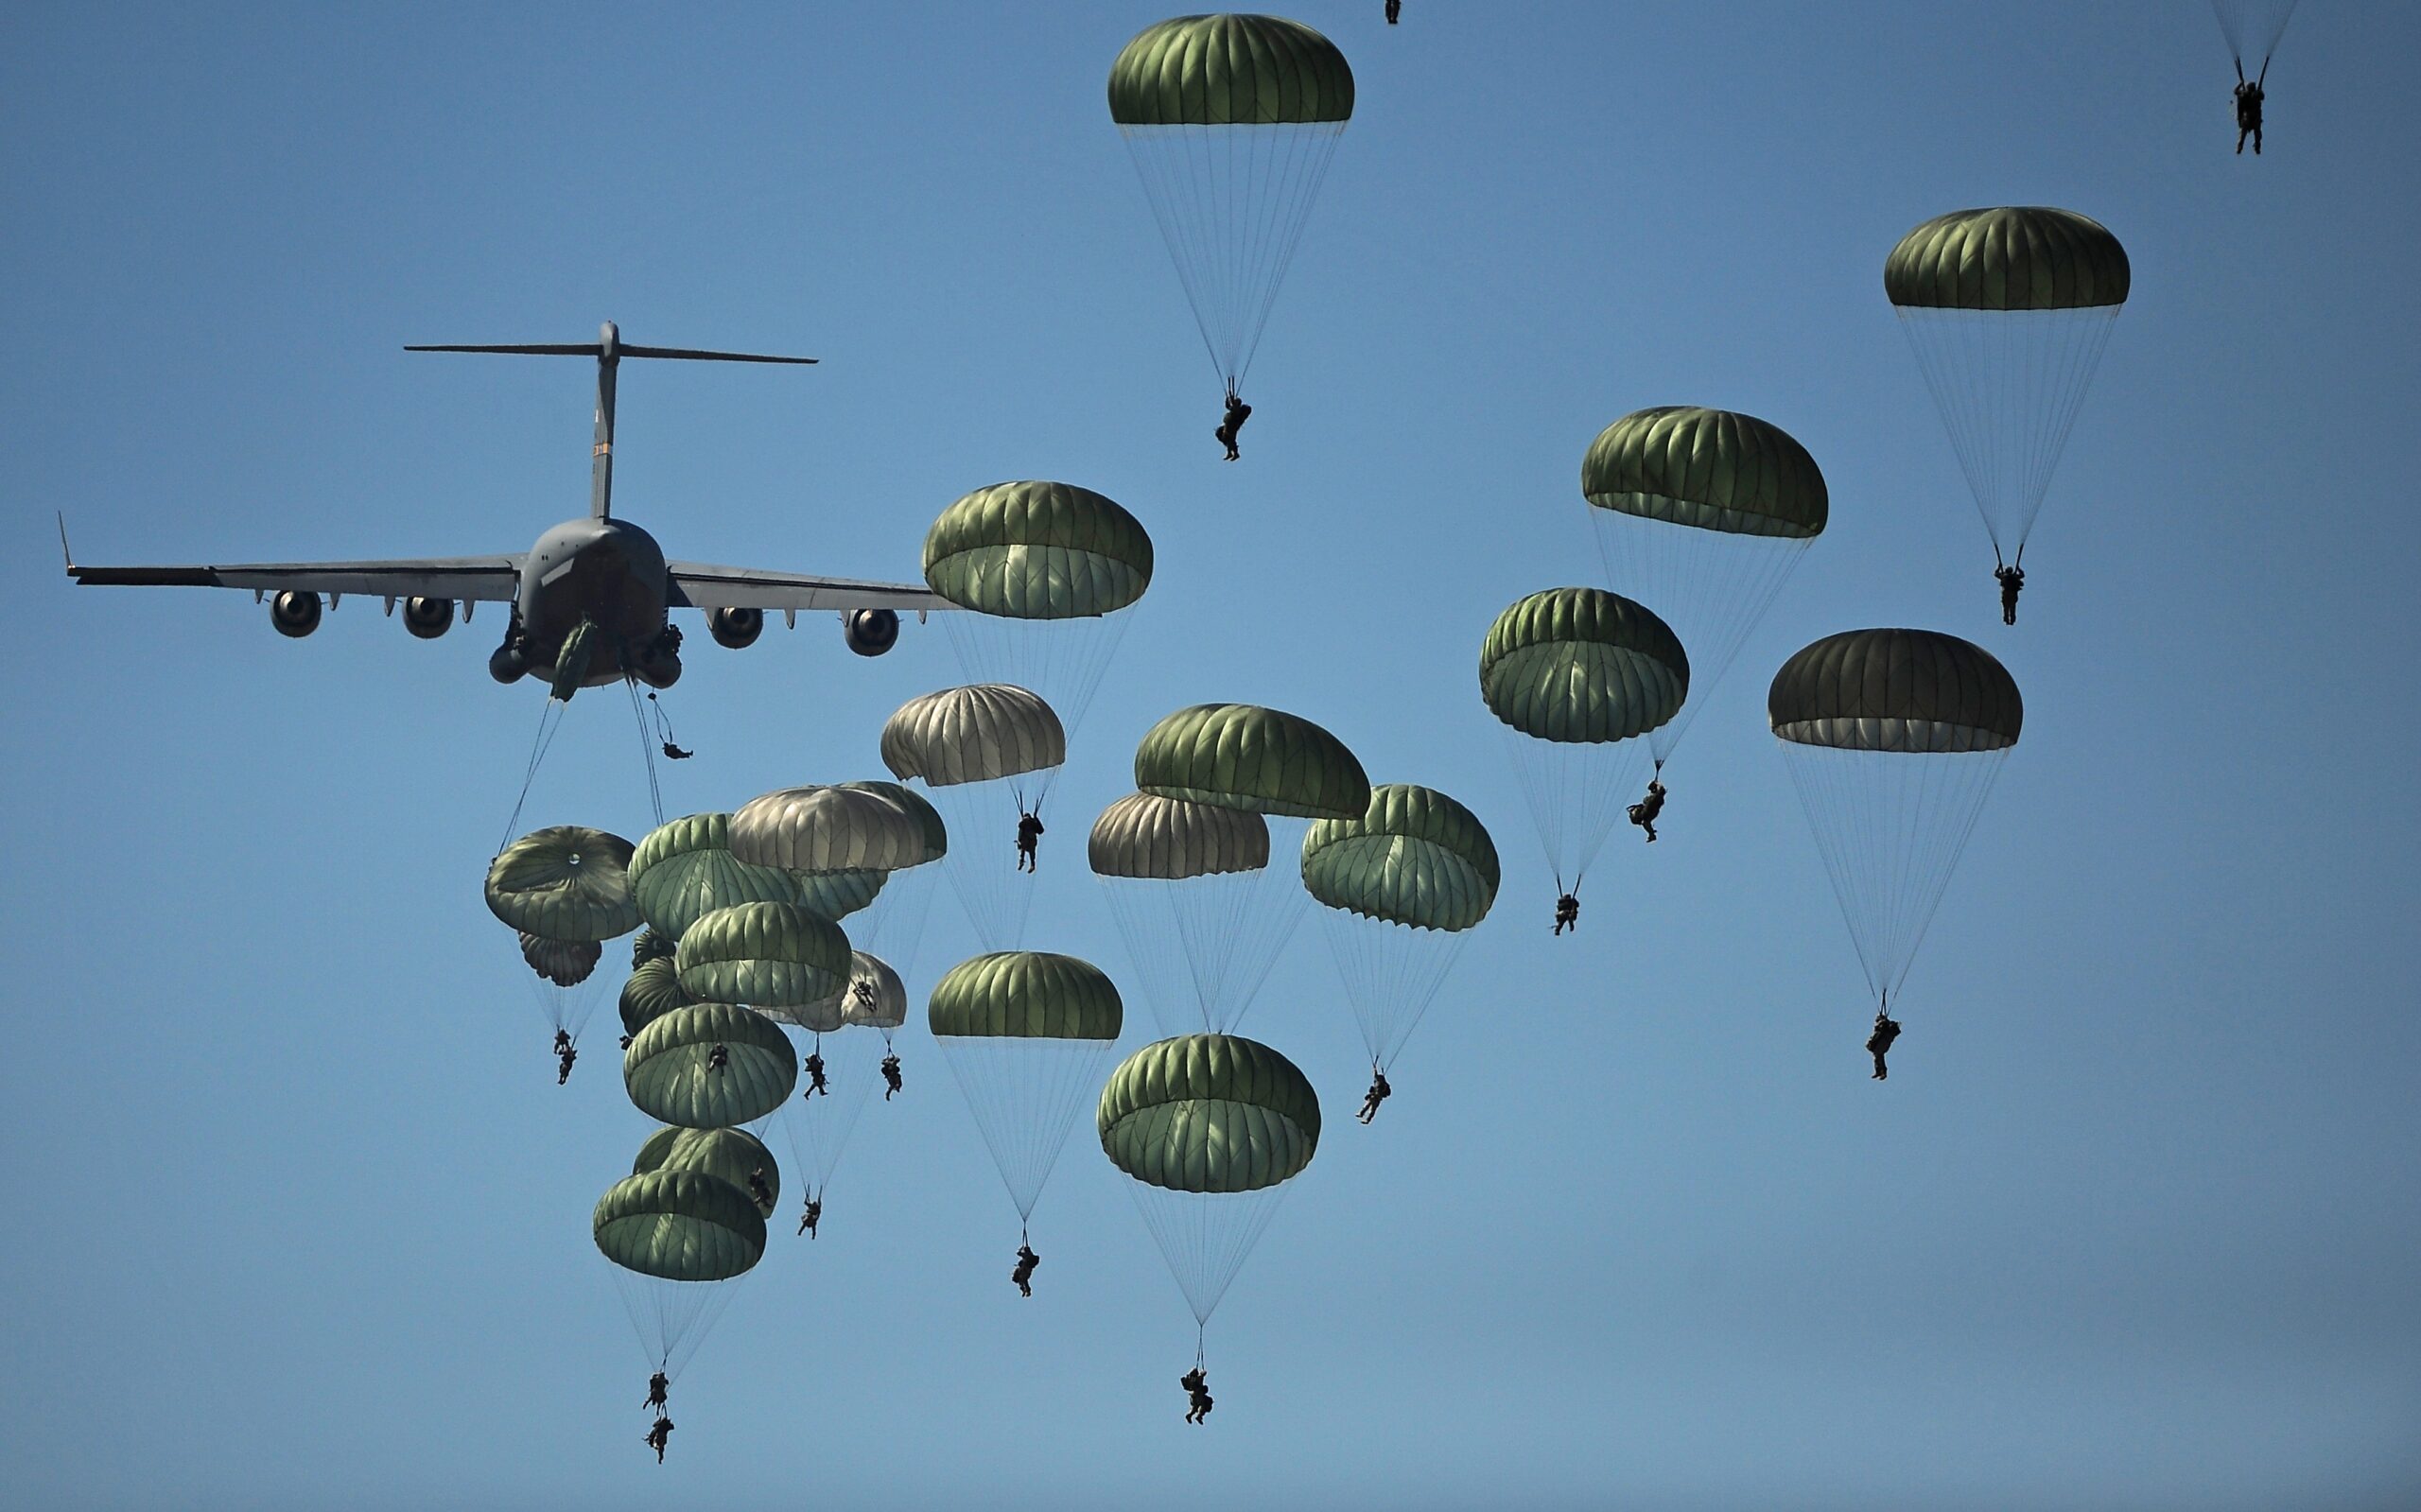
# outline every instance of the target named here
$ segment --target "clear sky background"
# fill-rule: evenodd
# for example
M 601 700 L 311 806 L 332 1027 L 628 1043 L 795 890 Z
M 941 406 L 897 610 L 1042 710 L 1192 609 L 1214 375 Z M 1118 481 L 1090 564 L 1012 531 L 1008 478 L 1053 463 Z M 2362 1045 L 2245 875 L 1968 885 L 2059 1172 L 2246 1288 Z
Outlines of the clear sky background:
M 9 1050 L 0 1059 L 0 1367 L 9 1506 L 633 1506 L 684 1501 L 984 1506 L 2403 1507 L 2421 1498 L 2421 1253 L 2413 464 L 2421 350 L 2414 8 L 2312 0 L 2272 69 L 2268 155 L 2233 157 L 2229 58 L 2203 5 L 1544 5 L 1304 1 L 1354 63 L 1360 100 L 1252 374 L 1245 461 L 1216 461 L 1216 385 L 1101 94 L 1108 61 L 1156 7 L 1077 4 L 414 8 L 12 5 L 0 17 L 0 632 L 18 674 L 0 731 Z M 1037 1295 L 1005 1284 L 1016 1218 L 931 1039 L 904 1034 L 908 1095 L 868 1106 L 812 1245 L 783 1231 L 679 1385 L 670 1464 L 644 1453 L 643 1361 L 588 1235 L 588 1209 L 643 1138 L 602 1033 L 565 1090 L 479 879 L 510 809 L 541 694 L 485 677 L 500 613 L 425 645 L 357 600 L 291 643 L 240 593 L 72 589 L 59 572 L 53 510 L 94 563 L 511 552 L 585 505 L 591 372 L 576 363 L 404 356 L 406 341 L 584 341 L 609 317 L 635 341 L 817 354 L 808 371 L 633 364 L 622 376 L 618 504 L 680 557 L 910 579 L 932 515 L 973 486 L 1039 476 L 1106 491 L 1151 529 L 1160 572 L 1061 779 L 1029 944 L 1125 965 L 1080 847 L 1150 721 L 1189 702 L 1258 701 L 1320 719 L 1385 779 L 1455 792 L 1494 828 L 1509 880 L 1367 1130 L 1347 1119 L 1367 1071 L 1317 931 L 1300 933 L 1245 1025 L 1303 1066 L 1330 1109 L 1327 1139 L 1212 1325 L 1213 1422 L 1179 1423 L 1193 1319 L 1084 1127 L 1037 1212 Z M 1596 577 L 1576 470 L 1603 424 L 1660 402 L 1743 408 L 1797 434 L 1829 477 L 1834 520 L 1680 749 L 1663 843 L 1613 838 L 1577 939 L 1547 938 L 1552 888 L 1472 672 L 1483 630 L 1520 593 Z M 1820 634 L 1899 622 L 1972 635 L 2006 660 L 2029 718 L 1909 981 L 1893 1081 L 1866 1079 L 1863 981 L 1760 704 L 1772 668 Z M 1983 530 L 1878 280 L 1885 252 L 1920 218 L 1997 202 L 2077 207 L 2126 241 L 2136 280 L 2034 539 L 2022 624 L 1998 625 Z M 777 784 L 872 775 L 883 715 L 958 673 L 937 629 L 862 662 L 820 617 L 732 653 L 693 632 L 667 808 L 724 808 Z M 525 822 L 648 826 L 626 702 L 577 700 Z M 913 995 L 972 945 L 945 890 Z

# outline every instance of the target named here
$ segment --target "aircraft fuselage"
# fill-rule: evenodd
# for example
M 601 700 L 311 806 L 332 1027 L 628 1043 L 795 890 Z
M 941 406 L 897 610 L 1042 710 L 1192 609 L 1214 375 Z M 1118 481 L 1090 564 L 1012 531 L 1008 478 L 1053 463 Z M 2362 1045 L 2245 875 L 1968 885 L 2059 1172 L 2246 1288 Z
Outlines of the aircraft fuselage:
M 521 571 L 507 640 L 491 660 L 491 671 L 502 682 L 527 676 L 551 678 L 566 637 L 583 618 L 599 627 L 596 647 L 581 686 L 601 686 L 632 674 L 656 687 L 669 686 L 680 674 L 677 634 L 669 630 L 667 612 L 670 580 L 664 554 L 652 534 L 626 519 L 588 517 L 565 521 L 543 532 L 531 548 Z

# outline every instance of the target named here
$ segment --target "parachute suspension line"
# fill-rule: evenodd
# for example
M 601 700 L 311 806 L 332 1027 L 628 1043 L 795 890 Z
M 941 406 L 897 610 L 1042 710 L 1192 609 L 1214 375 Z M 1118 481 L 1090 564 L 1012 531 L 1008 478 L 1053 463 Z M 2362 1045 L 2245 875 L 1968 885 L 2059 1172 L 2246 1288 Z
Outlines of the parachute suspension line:
M 2008 752 L 1920 754 L 1840 751 L 1783 741 L 1786 759 L 1872 991 L 1884 1002 L 1899 990 Z
M 1459 959 L 1470 931 L 1446 931 L 1389 922 L 1323 906 L 1320 913 L 1350 1006 L 1375 1070 L 1388 1070 Z
M 1534 739 L 1500 722 L 1510 758 L 1560 892 L 1576 892 L 1640 784 L 1638 775 L 1648 742 L 1638 739 L 1606 742 L 1561 742 Z
M 1025 619 L 970 612 L 938 616 L 962 669 L 971 683 L 1009 683 L 1036 693 L 1051 704 L 1071 742 L 1139 604 L 1106 615 L 1055 619 Z
M 1263 1237 L 1293 1182 L 1283 1182 L 1248 1192 L 1195 1193 L 1174 1191 L 1138 1180 L 1125 1183 L 1200 1325 L 1206 1326 L 1243 1263 Z
M 1098 1096 L 1113 1041 L 943 1035 L 935 1037 L 1023 1225 L 1027 1223 L 1064 1148 L 1079 1109 Z
M 541 708 L 531 752 L 525 766 L 525 774 L 514 805 L 494 853 L 499 855 L 512 840 L 537 773 L 567 711 L 567 704 L 549 699 Z
M 1812 545 L 1812 538 L 1725 533 L 1586 505 L 1609 588 L 1651 609 L 1671 627 L 1688 653 L 1691 674 L 1688 695 L 1679 714 L 1646 738 L 1661 768 Z
M 2300 0 L 2212 0 L 2212 8 L 2236 61 L 2240 79 L 2242 76 L 2241 59 L 2257 53 L 2263 58 L 2262 73 L 2265 78 L 2267 65 Z
M 713 1282 L 683 1282 L 634 1272 L 608 1262 L 626 1312 L 652 1364 L 677 1381 L 706 1335 L 712 1332 L 747 1274 Z
M 2121 306 L 2111 305 L 2062 310 L 1994 311 L 1896 307 L 1998 556 L 2024 547 Z
M 659 827 L 665 823 L 655 749 L 646 710 L 637 692 L 637 682 L 635 676 L 625 675 L 624 682 L 633 709 L 648 783 L 653 824 Z
M 1207 1322 L 1197 1322 L 1197 1348 L 1194 1364 L 1197 1371 L 1206 1368 L 1207 1338 Z
M 1272 863 L 1260 869 L 1172 880 L 1106 877 L 1099 878 L 1144 993 L 1164 1035 L 1233 1030 L 1291 939 L 1310 900 L 1300 890 L 1297 869 L 1278 836 L 1272 835 Z

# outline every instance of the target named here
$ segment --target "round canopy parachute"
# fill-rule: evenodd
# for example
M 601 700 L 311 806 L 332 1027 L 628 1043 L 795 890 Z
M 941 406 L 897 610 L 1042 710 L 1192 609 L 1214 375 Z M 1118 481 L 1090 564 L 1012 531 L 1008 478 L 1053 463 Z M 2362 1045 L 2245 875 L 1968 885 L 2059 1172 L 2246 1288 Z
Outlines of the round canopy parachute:
M 689 1006 L 698 1000 L 682 989 L 675 962 L 671 957 L 653 957 L 635 966 L 619 994 L 619 1013 L 625 1033 L 635 1036 L 651 1022 L 676 1008 Z
M 907 786 L 885 780 L 848 783 L 843 786 L 882 796 L 897 805 L 917 822 L 922 838 L 921 859 L 914 866 L 887 873 L 841 873 L 805 879 L 810 888 L 851 878 L 871 878 L 879 890 L 859 905 L 862 912 L 850 918 L 849 931 L 853 944 L 886 962 L 904 979 L 916 971 L 932 887 L 941 868 L 930 863 L 943 860 L 949 850 L 947 824 L 935 807 Z M 818 907 L 816 898 L 809 898 L 810 907 Z M 888 1043 L 891 1030 L 882 1030 Z
M 853 952 L 853 965 L 848 994 L 845 1001 L 846 1022 L 880 1031 L 888 1042 L 890 1033 L 905 1023 L 908 1006 L 906 988 L 901 975 L 884 961 L 862 950 Z
M 845 987 L 851 968 L 850 945 L 840 928 L 801 905 L 773 902 L 743 903 L 705 914 L 683 936 L 675 961 L 682 989 L 702 1001 L 740 1004 L 767 1010 L 793 1009 L 832 998 Z
M 1271 849 L 1267 822 L 1255 812 L 1137 792 L 1114 802 L 1098 818 L 1089 836 L 1089 854 L 1154 1016 L 1165 1034 L 1232 1030 L 1261 986 L 1301 915 L 1300 895 L 1287 870 L 1268 866 Z
M 852 951 L 848 983 L 825 1000 L 780 1013 L 789 1022 L 812 1034 L 811 1052 L 823 1059 L 827 1089 L 792 1101 L 782 1121 L 809 1199 L 822 1203 L 879 1073 L 880 1052 L 888 1045 L 890 1030 L 905 1019 L 905 986 L 888 964 L 862 951 Z
M 929 1002 L 928 1024 L 949 1065 L 1021 1220 L 1028 1222 L 1081 1107 L 1096 1094 L 1105 1065 L 1124 1020 L 1119 990 L 1096 965 L 1073 957 L 1045 952 L 1009 951 L 982 955 L 959 964 L 937 983 Z
M 938 617 L 969 682 L 1014 685 L 1036 692 L 1059 715 L 1068 732 L 1080 728 L 1100 681 L 1132 617 L 1124 612 L 1144 595 L 1153 575 L 1154 552 L 1149 535 L 1134 515 L 1106 495 L 1075 485 L 1029 479 L 977 488 L 944 510 L 928 531 L 922 556 L 925 580 L 933 591 L 972 613 Z
M 1375 1067 L 1388 1068 L 1441 986 L 1471 930 L 1488 915 L 1500 884 L 1500 863 L 1492 840 L 1472 811 L 1442 792 L 1410 784 L 1376 787 L 1367 815 L 1356 821 L 1324 821 L 1313 826 L 1302 847 L 1300 868 L 1305 890 L 1316 900 L 1355 1017 Z
M 1936 401 L 1996 553 L 2006 563 L 2019 559 L 2131 282 L 2130 261 L 2117 239 L 2099 222 L 2073 212 L 2042 206 L 1961 210 L 1925 221 L 1904 236 L 1887 259 L 1884 284 Z
M 1248 704 L 1201 704 L 1176 711 L 1156 724 L 1138 746 L 1135 761 L 1136 787 L 1145 793 L 1277 816 L 1316 819 L 1359 817 L 1367 807 L 1370 789 L 1360 762 L 1345 745 L 1322 727 L 1298 716 Z
M 673 820 L 653 829 L 636 847 L 629 867 L 630 887 L 637 908 L 651 929 L 676 942 L 702 914 L 746 902 L 802 903 L 800 881 L 790 873 L 773 867 L 745 865 L 729 852 L 729 814 L 703 813 Z
M 1820 639 L 1796 653 L 1777 673 L 1768 694 L 1769 725 L 1780 741 L 1872 992 L 1886 1006 L 1897 992 L 2008 751 L 2018 739 L 2024 711 L 2016 685 L 1995 658 L 1964 639 L 1927 631 L 1884 629 L 1844 633 Z
M 753 799 L 731 816 L 729 830 L 730 854 L 745 863 L 803 873 L 887 872 L 919 864 L 928 854 L 927 831 L 919 818 L 885 795 L 860 786 L 806 786 L 780 790 Z
M 610 1260 L 631 1319 L 653 1364 L 676 1377 L 729 1299 L 728 1282 L 751 1270 L 765 1251 L 764 1217 L 747 1192 L 701 1169 L 655 1169 L 625 1178 L 607 1190 L 595 1208 L 592 1230 L 599 1250 Z
M 1263 14 L 1214 14 L 1171 18 L 1138 33 L 1114 61 L 1106 88 L 1110 113 L 1125 140 L 1214 366 L 1231 389 L 1247 369 L 1334 148 L 1353 109 L 1355 84 L 1347 60 L 1328 38 L 1299 23 Z
M 632 949 L 632 964 L 635 969 L 652 960 L 671 958 L 677 947 L 677 941 L 644 926 L 634 938 Z
M 1096 1120 L 1103 1148 L 1114 1167 L 1132 1179 L 1129 1189 L 1200 1324 L 1206 1323 L 1275 1211 L 1285 1184 L 1310 1163 L 1317 1144 L 1321 1120 L 1316 1094 L 1301 1072 L 1279 1052 L 1249 1039 L 1210 1034 L 1160 1040 L 1139 1051 L 1114 1070 L 1101 1095 Z
M 881 733 L 881 758 L 897 777 L 922 779 L 947 812 L 949 826 L 966 836 L 998 835 L 1013 841 L 1022 815 L 1037 815 L 1067 752 L 1058 716 L 1039 695 L 1012 685 L 989 684 L 946 689 L 912 700 L 893 714 Z M 1012 844 L 966 844 L 945 869 L 986 947 L 1004 948 L 1021 937 L 1035 889 L 1019 873 L 1022 863 Z
M 518 932 L 518 943 L 524 960 L 537 976 L 558 987 L 569 988 L 586 982 L 603 954 L 601 943 L 593 941 L 573 942 L 552 940 L 525 931 Z
M 633 844 L 618 836 L 583 826 L 564 826 L 539 829 L 510 843 L 493 860 L 485 884 L 486 904 L 498 919 L 515 930 L 561 941 L 602 941 L 638 929 L 642 919 L 632 896 L 626 869 L 633 856 Z
M 1478 673 L 1484 702 L 1509 732 L 1507 747 L 1559 889 L 1575 891 L 1637 785 L 1646 749 L 1636 738 L 1669 722 L 1682 707 L 1690 684 L 1690 664 L 1679 639 L 1657 615 L 1636 602 L 1594 588 L 1559 588 L 1534 593 L 1509 606 L 1492 625 L 1483 644 Z
M 798 1068 L 788 1039 L 774 1022 L 739 1005 L 709 1002 L 669 1011 L 642 1028 L 624 1055 L 624 1080 L 634 1104 L 658 1121 L 691 1128 L 727 1127 L 756 1122 L 780 1108 L 794 1085 Z M 712 1050 L 719 1045 L 726 1050 L 727 1063 L 719 1070 L 712 1067 Z
M 1611 588 L 1655 606 L 1692 654 L 1697 698 L 1647 737 L 1659 769 L 1829 516 L 1828 493 L 1821 473 L 1803 446 L 1781 428 L 1752 416 L 1696 407 L 1657 407 L 1625 415 L 1601 432 L 1583 459 L 1581 483 Z
M 737 1128 L 695 1129 L 669 1126 L 658 1129 L 642 1146 L 632 1167 L 635 1176 L 661 1169 L 699 1171 L 713 1175 L 752 1197 L 761 1213 L 771 1216 L 780 1195 L 780 1171 L 770 1151 L 755 1136 Z M 760 1174 L 768 1194 L 758 1200 L 750 1189 L 751 1174 Z

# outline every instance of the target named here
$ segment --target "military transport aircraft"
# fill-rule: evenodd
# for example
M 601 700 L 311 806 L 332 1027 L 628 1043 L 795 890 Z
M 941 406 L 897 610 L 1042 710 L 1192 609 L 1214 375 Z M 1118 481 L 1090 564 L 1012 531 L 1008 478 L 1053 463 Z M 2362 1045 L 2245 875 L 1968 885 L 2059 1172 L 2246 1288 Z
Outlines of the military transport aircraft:
M 391 616 L 401 601 L 405 627 L 420 639 L 436 638 L 451 628 L 458 600 L 466 624 L 477 601 L 508 602 L 510 620 L 488 669 L 501 684 L 533 676 L 552 684 L 566 637 L 584 620 L 594 624 L 566 671 L 578 686 L 601 686 L 631 676 L 661 689 L 680 677 L 680 630 L 668 622 L 669 608 L 705 610 L 710 634 L 723 647 L 746 648 L 761 634 L 767 611 L 780 611 L 793 627 L 798 611 L 839 611 L 847 646 L 861 655 L 880 655 L 897 642 L 900 613 L 955 608 L 924 587 L 668 561 L 652 534 L 610 513 L 617 370 L 624 356 L 805 365 L 812 359 L 623 344 L 610 321 L 595 344 L 457 345 L 411 346 L 409 351 L 593 356 L 599 365 L 590 516 L 555 525 L 526 552 L 482 557 L 335 563 L 168 566 L 84 566 L 68 555 L 67 572 L 78 584 L 216 586 L 253 590 L 256 602 L 268 597 L 273 627 L 290 638 L 311 634 L 322 620 L 322 595 L 332 609 L 345 594 L 381 597 Z

